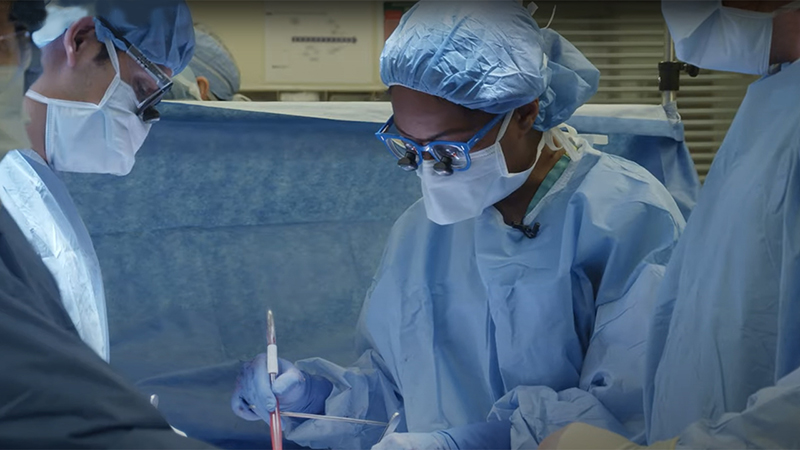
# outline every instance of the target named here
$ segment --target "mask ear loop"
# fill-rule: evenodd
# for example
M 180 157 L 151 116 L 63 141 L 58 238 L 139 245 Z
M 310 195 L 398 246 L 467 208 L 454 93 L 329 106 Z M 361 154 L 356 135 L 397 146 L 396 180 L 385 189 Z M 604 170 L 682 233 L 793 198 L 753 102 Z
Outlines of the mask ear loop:
M 508 113 L 503 121 L 494 145 L 498 145 L 500 141 L 504 136 L 516 110 L 513 110 Z M 502 145 L 499 146 L 500 151 L 496 152 L 495 156 L 505 176 L 514 175 L 508 170 Z M 537 154 L 532 164 L 529 169 L 535 166 L 541 155 L 541 148 L 537 148 Z
M 121 77 L 120 63 L 118 53 L 117 55 L 116 47 L 110 39 L 104 42 L 112 64 L 115 70 L 117 77 Z
M 103 98 L 98 106 L 104 105 L 113 94 L 114 91 L 121 81 L 120 61 L 116 51 L 116 47 L 111 40 L 107 40 L 103 43 L 106 47 L 111 63 L 115 70 L 115 76 L 109 85 Z
M 514 111 L 510 111 L 512 112 L 507 113 L 502 123 L 500 128 L 496 139 L 494 143 L 495 144 L 499 143 L 502 138 L 504 137 L 512 118 L 513 118 Z

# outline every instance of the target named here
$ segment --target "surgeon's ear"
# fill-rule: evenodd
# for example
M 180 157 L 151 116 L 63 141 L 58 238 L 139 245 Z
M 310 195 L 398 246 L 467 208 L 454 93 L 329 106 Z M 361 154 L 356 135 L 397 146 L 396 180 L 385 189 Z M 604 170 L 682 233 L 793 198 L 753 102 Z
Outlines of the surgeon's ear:
M 211 101 L 210 92 L 210 84 L 207 78 L 203 76 L 196 77 L 196 82 L 198 86 L 201 95 L 201 99 L 205 101 Z
M 518 133 L 520 138 L 526 135 L 532 128 L 539 113 L 539 100 L 537 99 L 530 103 L 518 108 L 515 112 L 511 122 L 515 125 L 514 128 L 517 134 Z
M 93 17 L 84 17 L 71 25 L 66 31 L 64 35 L 63 42 L 65 47 L 67 63 L 69 67 L 75 67 L 81 54 L 89 47 L 88 43 L 90 38 L 96 39 L 95 34 L 95 26 Z M 92 57 L 96 56 L 93 53 Z

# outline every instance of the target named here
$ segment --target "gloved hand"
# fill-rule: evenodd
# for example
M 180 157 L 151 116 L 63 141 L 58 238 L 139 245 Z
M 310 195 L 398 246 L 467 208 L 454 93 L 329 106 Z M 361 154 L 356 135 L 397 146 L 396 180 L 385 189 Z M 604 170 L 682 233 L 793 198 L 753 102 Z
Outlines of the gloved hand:
M 291 362 L 279 358 L 279 374 L 271 390 L 267 368 L 267 359 L 266 354 L 260 354 L 254 360 L 244 363 L 236 384 L 236 388 L 232 396 L 231 405 L 235 414 L 246 420 L 269 420 L 269 413 L 275 410 L 277 397 L 282 411 L 299 412 L 317 414 L 323 414 L 325 402 L 332 390 L 331 382 L 319 376 L 312 376 L 298 369 Z
M 660 441 L 646 447 L 638 445 L 615 433 L 583 423 L 573 423 L 553 433 L 541 442 L 539 450 L 575 450 L 579 449 L 628 450 L 674 450 L 677 442 L 678 438 L 667 441 Z
M 458 448 L 455 443 L 446 432 L 439 431 L 431 433 L 392 433 L 387 436 L 377 444 L 370 450 L 457 450 Z

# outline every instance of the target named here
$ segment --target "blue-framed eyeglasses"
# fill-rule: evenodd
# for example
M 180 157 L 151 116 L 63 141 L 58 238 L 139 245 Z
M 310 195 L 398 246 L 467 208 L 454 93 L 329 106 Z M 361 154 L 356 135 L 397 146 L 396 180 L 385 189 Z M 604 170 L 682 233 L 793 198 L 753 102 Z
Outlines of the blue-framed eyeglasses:
M 386 132 L 394 125 L 394 116 L 390 117 L 386 123 L 375 135 L 398 160 L 398 166 L 407 171 L 416 170 L 425 152 L 429 153 L 437 161 L 433 170 L 440 175 L 451 175 L 455 171 L 464 171 L 469 169 L 471 162 L 469 154 L 472 147 L 486 135 L 505 115 L 499 115 L 494 118 L 467 142 L 443 141 L 434 141 L 424 145 L 420 145 L 411 140 L 397 134 Z

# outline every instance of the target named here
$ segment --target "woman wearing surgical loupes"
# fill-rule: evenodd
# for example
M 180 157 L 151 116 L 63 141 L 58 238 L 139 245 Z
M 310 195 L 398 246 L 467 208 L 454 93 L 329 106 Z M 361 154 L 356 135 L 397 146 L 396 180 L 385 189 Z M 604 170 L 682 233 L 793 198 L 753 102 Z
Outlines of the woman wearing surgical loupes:
M 265 420 L 277 401 L 283 410 L 382 421 L 398 410 L 403 419 L 398 431 L 380 440 L 380 430 L 357 425 L 313 420 L 286 422 L 286 439 L 314 448 L 439 449 L 497 449 L 534 445 L 570 421 L 583 421 L 614 430 L 630 438 L 643 440 L 641 374 L 648 319 L 652 314 L 652 297 L 685 221 L 665 187 L 635 163 L 598 152 L 564 122 L 597 91 L 599 72 L 572 44 L 552 30 L 539 28 L 525 8 L 515 1 L 442 2 L 422 0 L 407 13 L 386 43 L 381 59 L 381 80 L 391 88 L 393 115 L 376 135 L 394 158 L 386 162 L 417 174 L 424 196 L 396 221 L 358 322 L 360 359 L 348 368 L 319 359 L 281 363 L 279 376 L 270 390 L 263 355 L 244 365 L 232 398 L 233 412 L 248 420 Z

